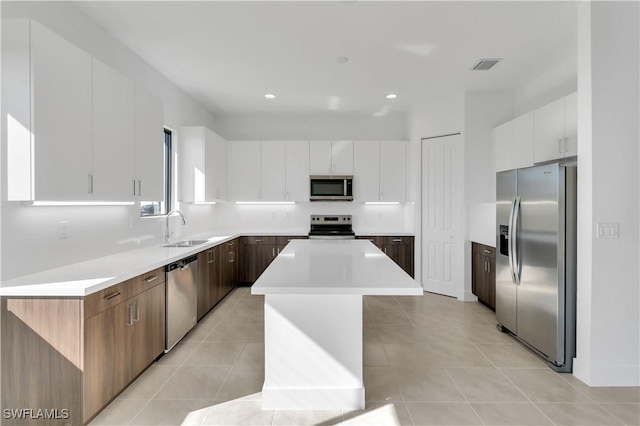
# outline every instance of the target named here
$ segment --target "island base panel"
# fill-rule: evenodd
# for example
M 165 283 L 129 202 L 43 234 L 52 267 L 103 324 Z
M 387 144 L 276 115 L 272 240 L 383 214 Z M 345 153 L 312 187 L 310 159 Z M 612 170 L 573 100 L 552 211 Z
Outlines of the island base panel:
M 363 379 L 362 325 L 362 295 L 305 294 L 301 295 L 267 294 L 265 298 L 265 380 L 263 390 L 263 409 L 365 409 L 365 403 Z

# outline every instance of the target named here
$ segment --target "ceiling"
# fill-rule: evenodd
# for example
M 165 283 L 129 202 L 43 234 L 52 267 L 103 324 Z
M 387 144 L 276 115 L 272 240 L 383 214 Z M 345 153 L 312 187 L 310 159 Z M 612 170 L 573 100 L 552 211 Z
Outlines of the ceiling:
M 517 89 L 541 77 L 550 69 L 576 56 L 577 2 L 441 1 L 345 1 L 291 1 L 285 2 L 251 1 L 141 1 L 80 1 L 77 7 L 124 44 L 215 114 L 325 113 L 330 111 L 377 116 L 393 113 L 405 113 L 424 103 L 470 90 Z M 471 71 L 480 58 L 502 58 L 492 70 Z M 398 99 L 389 100 L 384 97 L 390 93 L 398 94 Z M 276 99 L 264 99 L 267 93 L 275 93 Z M 341 56 L 349 60 L 340 64 Z

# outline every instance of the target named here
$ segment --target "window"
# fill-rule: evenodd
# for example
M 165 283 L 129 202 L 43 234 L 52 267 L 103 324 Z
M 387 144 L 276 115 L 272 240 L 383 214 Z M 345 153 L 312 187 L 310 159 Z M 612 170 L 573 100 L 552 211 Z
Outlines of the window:
M 171 205 L 171 191 L 172 159 L 171 154 L 172 138 L 172 134 L 170 130 L 164 128 L 164 186 L 165 192 L 163 201 L 140 201 L 140 216 L 143 217 L 163 215 L 170 211 Z

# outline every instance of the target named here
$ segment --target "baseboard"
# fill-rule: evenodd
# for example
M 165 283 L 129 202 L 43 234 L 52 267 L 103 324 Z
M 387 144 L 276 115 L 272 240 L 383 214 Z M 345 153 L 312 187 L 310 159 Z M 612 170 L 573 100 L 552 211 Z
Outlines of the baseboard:
M 609 386 L 614 387 L 640 386 L 640 366 L 636 365 L 608 366 L 595 366 L 591 364 L 583 362 L 580 358 L 574 358 L 573 367 L 573 375 L 587 385 L 595 387 Z

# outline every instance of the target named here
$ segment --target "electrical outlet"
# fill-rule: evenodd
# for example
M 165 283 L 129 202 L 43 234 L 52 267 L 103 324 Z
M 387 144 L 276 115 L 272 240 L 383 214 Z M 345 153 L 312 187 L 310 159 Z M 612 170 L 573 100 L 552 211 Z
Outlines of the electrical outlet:
M 619 239 L 619 223 L 597 223 L 597 239 Z
M 67 239 L 68 237 L 68 226 L 69 222 L 67 221 L 60 221 L 58 224 L 58 238 L 61 239 Z

